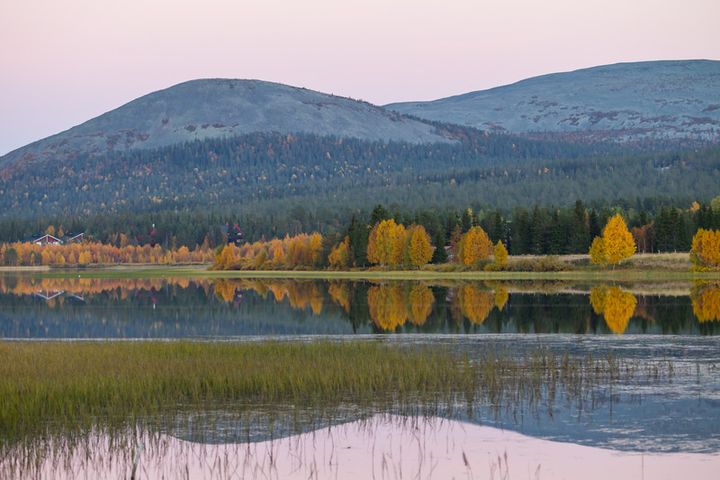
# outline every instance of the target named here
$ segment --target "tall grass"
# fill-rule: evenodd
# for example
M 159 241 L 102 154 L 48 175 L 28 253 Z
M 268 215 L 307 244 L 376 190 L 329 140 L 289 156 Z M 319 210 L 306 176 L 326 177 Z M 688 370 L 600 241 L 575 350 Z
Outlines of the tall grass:
M 486 351 L 472 357 L 445 346 L 402 346 L 375 341 L 321 342 L 291 342 L 228 343 L 166 342 L 107 342 L 79 343 L 57 342 L 0 342 L 0 441 L 47 433 L 48 429 L 69 430 L 92 428 L 97 425 L 125 425 L 137 419 L 184 409 L 255 404 L 294 404 L 324 409 L 343 404 L 384 408 L 469 404 L 480 402 L 497 407 L 522 402 L 542 402 L 559 393 L 578 400 L 597 386 L 610 385 L 619 379 L 649 381 L 673 372 L 662 366 L 605 358 L 559 356 L 542 349 L 517 357 L 507 352 Z

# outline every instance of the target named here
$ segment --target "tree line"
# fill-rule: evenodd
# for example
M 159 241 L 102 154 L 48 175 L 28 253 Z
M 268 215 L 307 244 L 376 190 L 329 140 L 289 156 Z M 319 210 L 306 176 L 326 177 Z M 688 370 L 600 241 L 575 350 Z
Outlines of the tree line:
M 213 251 L 202 247 L 192 250 L 185 246 L 174 249 L 165 249 L 158 245 L 152 246 L 148 244 L 137 246 L 130 245 L 121 247 L 97 242 L 88 242 L 59 245 L 40 245 L 28 242 L 0 244 L 0 265 L 11 266 L 84 266 L 92 264 L 147 264 L 168 265 L 173 264 L 208 263 L 213 260 Z

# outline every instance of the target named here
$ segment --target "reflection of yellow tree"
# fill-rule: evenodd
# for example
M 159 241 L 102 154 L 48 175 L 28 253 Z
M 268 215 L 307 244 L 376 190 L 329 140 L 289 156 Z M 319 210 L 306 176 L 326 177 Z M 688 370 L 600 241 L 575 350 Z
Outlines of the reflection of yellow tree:
M 380 328 L 387 331 L 392 331 L 406 322 L 408 318 L 408 313 L 404 299 L 403 290 L 401 285 L 381 285 L 371 287 L 368 291 L 368 305 L 371 318 L 374 323 Z
M 594 312 L 598 315 L 602 314 L 604 307 L 605 299 L 607 291 L 607 287 L 595 287 L 591 288 L 590 295 L 590 302 Z
M 351 311 L 350 310 L 350 290 L 348 282 L 332 282 L 328 288 L 328 292 L 332 300 L 341 307 L 347 312 Z
M 621 334 L 626 330 L 628 323 L 634 312 L 637 304 L 637 299 L 632 293 L 622 290 L 618 287 L 596 287 L 591 289 L 590 298 L 591 305 L 596 313 L 602 314 L 609 329 L 616 334 Z
M 700 288 L 694 288 L 691 292 L 691 297 L 693 308 L 693 312 L 700 322 L 720 321 L 720 286 L 716 285 L 710 285 Z
M 310 307 L 314 314 L 320 314 L 322 310 L 324 298 L 322 289 L 314 282 L 274 281 L 269 282 L 261 280 L 217 280 L 214 285 L 215 292 L 217 297 L 225 301 L 233 301 L 236 290 L 252 290 L 264 297 L 270 292 L 277 303 L 287 297 L 291 307 L 297 309 L 303 309 Z
M 509 292 L 507 287 L 500 285 L 495 290 L 495 305 L 499 311 L 503 310 L 509 298 Z
M 485 320 L 492 310 L 495 303 L 494 294 L 490 291 L 482 290 L 471 285 L 465 285 L 459 289 L 459 300 L 462 313 L 469 321 L 475 324 L 481 324 Z
M 418 284 L 411 289 L 409 295 L 409 316 L 411 323 L 417 326 L 423 325 L 429 316 L 431 312 L 434 301 L 434 296 L 430 288 L 421 284 Z
M 214 288 L 215 294 L 218 298 L 226 302 L 231 302 L 234 300 L 236 289 L 236 285 L 234 282 L 227 280 L 217 280 L 214 284 Z

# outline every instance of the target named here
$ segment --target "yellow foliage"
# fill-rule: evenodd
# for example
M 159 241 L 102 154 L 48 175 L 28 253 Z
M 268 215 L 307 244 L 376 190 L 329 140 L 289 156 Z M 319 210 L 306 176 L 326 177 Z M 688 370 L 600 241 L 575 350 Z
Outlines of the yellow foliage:
M 405 226 L 398 224 L 392 219 L 380 221 L 372 230 L 369 237 L 367 253 L 369 262 L 376 264 L 394 266 L 401 265 L 403 258 L 403 252 L 405 240 Z
M 495 246 L 494 251 L 494 255 L 495 263 L 500 266 L 506 266 L 508 259 L 508 252 L 502 241 L 498 240 L 497 244 Z
M 701 268 L 716 268 L 720 267 L 720 230 L 711 230 L 699 229 L 693 237 L 690 258 L 694 265 Z
M 623 260 L 632 256 L 636 250 L 636 245 L 633 236 L 627 228 L 624 220 L 619 213 L 610 218 L 603 231 L 602 249 L 606 262 L 613 265 L 618 263 Z
M 334 247 L 332 249 L 328 257 L 328 262 L 330 267 L 341 269 L 348 268 L 350 263 L 350 251 L 349 238 L 347 235 L 343 241 Z
M 607 265 L 607 260 L 604 251 L 604 243 L 602 237 L 595 237 L 592 243 L 589 251 L 590 259 L 593 264 L 602 265 Z
M 225 245 L 221 251 L 220 255 L 218 257 L 216 264 L 217 267 L 224 270 L 232 268 L 238 261 L 237 252 L 237 248 L 233 245 Z
M 464 265 L 473 265 L 480 261 L 489 257 L 493 250 L 493 245 L 486 233 L 482 228 L 477 226 L 471 228 L 468 232 L 463 235 L 460 240 L 458 257 L 460 262 Z
M 424 227 L 420 225 L 412 225 L 408 230 L 407 255 L 410 265 L 419 267 L 428 263 L 432 257 L 433 250 L 429 235 L 427 233 Z

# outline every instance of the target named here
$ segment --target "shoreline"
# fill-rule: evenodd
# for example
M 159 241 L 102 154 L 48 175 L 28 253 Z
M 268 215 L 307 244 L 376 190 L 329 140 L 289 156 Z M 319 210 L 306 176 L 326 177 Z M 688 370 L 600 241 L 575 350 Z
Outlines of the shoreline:
M 342 271 L 322 270 L 213 270 L 206 267 L 136 265 L 138 266 L 116 265 L 78 269 L 58 269 L 6 270 L 0 271 L 7 273 L 28 273 L 46 278 L 142 278 L 187 277 L 226 279 L 276 279 L 359 280 L 515 280 L 580 281 L 692 281 L 714 280 L 720 281 L 720 271 L 704 272 L 653 269 L 599 270 L 571 270 L 555 272 L 489 272 L 483 271 L 441 272 L 429 270 L 346 270 Z
M 419 269 L 411 270 L 406 269 L 388 270 L 376 267 L 341 270 L 290 270 L 276 269 L 254 270 L 211 270 L 212 264 L 185 264 L 169 265 L 147 264 L 95 264 L 80 268 L 74 267 L 33 266 L 29 267 L 0 267 L 0 273 L 19 274 L 28 273 L 42 277 L 57 278 L 75 277 L 80 278 L 143 278 L 174 277 L 288 279 L 355 280 L 509 280 L 606 281 L 687 281 L 720 280 L 720 271 L 693 271 L 687 253 L 662 253 L 658 254 L 637 254 L 626 263 L 615 268 L 600 268 L 586 264 L 588 256 L 575 254 L 556 256 L 510 256 L 510 262 L 553 258 L 567 268 L 557 271 L 499 271 L 467 270 L 452 264 L 427 265 Z

